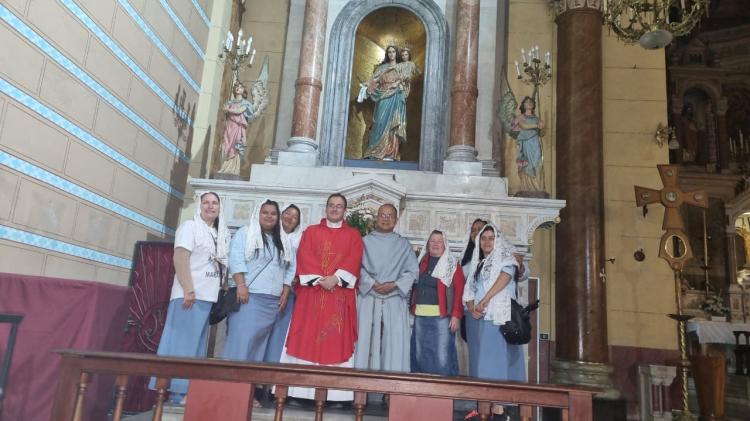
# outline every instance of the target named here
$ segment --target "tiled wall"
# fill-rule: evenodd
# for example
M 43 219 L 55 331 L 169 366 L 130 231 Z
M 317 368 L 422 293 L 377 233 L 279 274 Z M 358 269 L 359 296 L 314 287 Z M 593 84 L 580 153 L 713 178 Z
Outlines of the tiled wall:
M 213 0 L 6 0 L 0 3 L 0 186 L 0 271 L 126 284 L 136 240 L 172 240 L 183 196 L 190 157 L 190 141 L 207 46 Z

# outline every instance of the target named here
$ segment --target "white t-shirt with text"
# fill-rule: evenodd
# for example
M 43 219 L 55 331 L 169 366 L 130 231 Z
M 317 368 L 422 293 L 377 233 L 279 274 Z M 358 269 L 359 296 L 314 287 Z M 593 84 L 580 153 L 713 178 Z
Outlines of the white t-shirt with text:
M 197 300 L 212 302 L 216 302 L 218 293 L 220 288 L 220 275 L 219 266 L 213 257 L 215 254 L 215 243 L 211 245 L 195 243 L 195 234 L 196 224 L 194 220 L 187 220 L 180 225 L 177 230 L 175 236 L 174 249 L 183 248 L 191 252 L 189 260 L 193 286 Z M 175 274 L 170 300 L 184 297 L 184 291 Z M 216 242 L 216 231 L 212 228 L 212 236 Z

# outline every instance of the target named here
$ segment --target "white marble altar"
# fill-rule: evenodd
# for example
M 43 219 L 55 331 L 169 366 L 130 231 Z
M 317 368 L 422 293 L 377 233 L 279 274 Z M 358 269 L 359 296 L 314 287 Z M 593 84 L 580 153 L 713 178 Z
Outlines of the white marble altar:
M 225 216 L 230 227 L 238 227 L 247 223 L 256 202 L 265 198 L 276 200 L 282 205 L 294 203 L 302 210 L 302 224 L 316 223 L 323 217 L 326 198 L 332 193 L 341 191 L 348 199 L 350 208 L 357 205 L 375 208 L 383 203 L 393 203 L 399 208 L 400 218 L 397 230 L 415 245 L 421 245 L 431 230 L 440 228 L 450 237 L 452 250 L 459 251 L 464 247 L 470 223 L 478 217 L 487 218 L 496 223 L 509 240 L 527 252 L 534 232 L 538 227 L 559 222 L 559 211 L 566 205 L 564 200 L 509 197 L 507 193 L 507 180 L 499 177 L 459 176 L 420 171 L 340 167 L 301 167 L 264 164 L 253 166 L 249 182 L 205 179 L 192 179 L 190 183 L 198 195 L 206 191 L 214 191 L 221 195 Z

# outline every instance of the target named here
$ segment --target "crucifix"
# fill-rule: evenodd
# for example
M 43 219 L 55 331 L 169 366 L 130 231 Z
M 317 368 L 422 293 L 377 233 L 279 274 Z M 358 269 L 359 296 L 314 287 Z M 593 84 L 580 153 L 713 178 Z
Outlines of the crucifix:
M 691 259 L 693 255 L 689 240 L 684 230 L 684 222 L 679 208 L 683 203 L 708 209 L 708 199 L 705 191 L 683 192 L 678 184 L 679 165 L 657 165 L 658 170 L 664 187 L 660 190 L 635 186 L 636 203 L 639 207 L 643 206 L 645 216 L 645 206 L 654 203 L 661 203 L 665 209 L 662 228 L 665 232 L 660 240 L 659 256 L 667 261 L 674 274 L 677 313 L 668 316 L 678 322 L 678 331 L 680 359 L 679 363 L 682 391 L 681 389 L 682 411 L 677 420 L 693 420 L 688 408 L 688 374 L 690 363 L 687 357 L 686 330 L 686 322 L 693 317 L 683 314 L 682 303 L 682 278 L 681 273 L 685 263 Z

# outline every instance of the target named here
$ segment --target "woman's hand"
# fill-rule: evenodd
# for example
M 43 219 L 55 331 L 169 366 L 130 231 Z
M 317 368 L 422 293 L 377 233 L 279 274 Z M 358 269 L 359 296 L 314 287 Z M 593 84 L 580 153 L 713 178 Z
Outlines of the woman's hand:
M 249 292 L 248 287 L 243 283 L 241 283 L 237 285 L 237 302 L 240 304 L 247 304 L 249 301 Z
M 190 310 L 196 300 L 196 295 L 194 291 L 189 291 L 184 294 L 183 302 L 181 307 L 185 310 Z
M 452 316 L 449 323 L 449 329 L 451 333 L 455 333 L 458 329 L 460 325 L 460 320 L 458 317 Z
M 288 302 L 289 292 L 290 294 L 291 289 L 288 285 L 284 285 L 283 290 L 278 302 L 279 312 L 279 313 L 283 313 Z
M 473 300 L 468 302 L 467 303 L 467 307 L 471 314 L 474 319 L 479 319 L 483 317 L 483 313 L 479 311 L 478 312 L 477 305 L 476 307 Z

